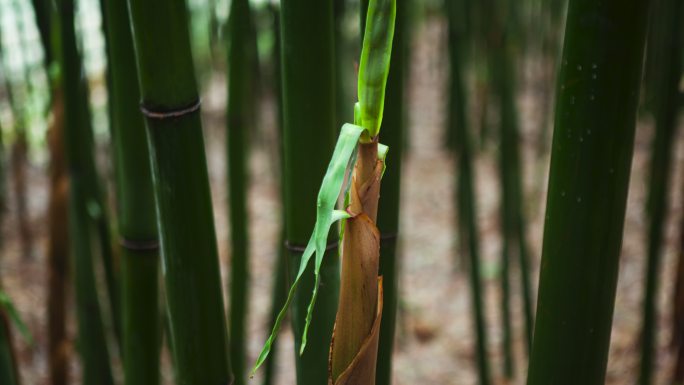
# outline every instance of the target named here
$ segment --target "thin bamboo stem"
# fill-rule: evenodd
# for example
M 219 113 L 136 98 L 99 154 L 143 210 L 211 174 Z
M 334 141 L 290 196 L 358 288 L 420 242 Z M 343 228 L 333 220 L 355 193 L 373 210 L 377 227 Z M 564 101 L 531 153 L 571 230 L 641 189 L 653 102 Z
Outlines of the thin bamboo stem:
M 252 65 L 252 49 L 251 40 L 253 24 L 249 2 L 245 0 L 233 0 L 231 4 L 229 26 L 228 76 L 227 139 L 229 198 L 229 211 L 231 245 L 230 314 L 229 320 L 230 342 L 230 354 L 234 376 L 235 385 L 245 384 L 246 348 L 247 337 L 245 324 L 248 306 L 249 259 L 247 197 L 248 178 L 247 162 L 250 127 L 253 129 L 254 118 L 254 71 Z
M 660 23 L 652 26 L 651 33 L 655 35 L 652 39 L 654 45 L 647 48 L 654 53 L 647 55 L 649 59 L 654 60 L 657 70 L 652 74 L 654 83 L 653 108 L 655 115 L 655 136 L 653 140 L 651 153 L 649 193 L 646 210 L 649 221 L 647 255 L 641 336 L 641 362 L 639 378 L 639 385 L 648 385 L 652 383 L 657 325 L 657 317 L 656 300 L 658 292 L 659 274 L 662 256 L 663 232 L 668 206 L 667 201 L 673 154 L 680 102 L 679 82 L 681 74 L 681 33 L 680 22 L 682 15 L 682 1 L 673 0 L 655 0 L 652 12 Z
M 87 110 L 87 99 L 80 57 L 77 47 L 74 20 L 74 4 L 72 0 L 62 0 L 58 2 L 60 41 L 61 45 L 60 62 L 65 100 L 65 143 L 70 181 L 69 222 L 69 231 L 74 264 L 77 316 L 79 328 L 79 349 L 81 356 L 84 383 L 113 384 L 112 374 L 98 298 L 93 265 L 92 234 L 93 226 L 91 209 L 94 195 L 92 189 L 95 174 L 92 149 L 92 133 L 89 126 Z
M 407 53 L 409 49 L 408 39 L 410 32 L 407 23 L 409 16 L 409 2 L 405 0 L 397 2 L 390 73 L 387 78 L 386 104 L 382 126 L 384 144 L 390 148 L 389 159 L 383 177 L 383 189 L 382 198 L 379 203 L 377 224 L 380 231 L 380 258 L 379 273 L 383 278 L 383 307 L 376 367 L 376 385 L 391 385 L 392 373 L 392 361 L 394 349 L 398 297 L 399 299 L 399 273 L 400 265 L 398 249 L 399 235 L 400 195 L 402 160 L 404 151 L 405 129 L 407 116 L 405 98 L 405 85 L 407 74 Z
M 458 214 L 458 224 L 460 237 L 461 253 L 468 256 L 469 278 L 471 293 L 471 303 L 473 310 L 473 324 L 477 335 L 476 350 L 479 384 L 484 385 L 490 384 L 491 380 L 487 355 L 487 339 L 480 268 L 479 239 L 476 221 L 476 207 L 472 147 L 470 135 L 468 130 L 467 103 L 464 79 L 463 52 L 466 46 L 464 38 L 464 32 L 460 24 L 465 17 L 451 1 L 447 1 L 446 5 L 449 18 L 449 48 L 450 64 L 449 127 L 447 131 L 451 133 L 452 147 L 457 153 L 458 182 L 457 196 Z
M 143 119 L 139 109 L 140 92 L 127 4 L 122 1 L 105 1 L 103 12 L 106 22 L 104 27 L 106 31 L 109 64 L 109 93 L 112 139 L 115 149 L 116 174 L 118 207 L 118 233 L 121 247 L 122 351 L 126 385 L 155 385 L 160 383 L 160 368 L 161 322 L 159 304 L 159 279 L 158 275 L 159 255 L 158 237 L 148 141 Z

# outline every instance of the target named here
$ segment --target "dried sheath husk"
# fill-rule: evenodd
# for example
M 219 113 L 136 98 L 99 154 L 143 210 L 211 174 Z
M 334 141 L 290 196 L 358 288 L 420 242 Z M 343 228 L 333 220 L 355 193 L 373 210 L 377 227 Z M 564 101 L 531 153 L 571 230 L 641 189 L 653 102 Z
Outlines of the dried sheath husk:
M 375 367 L 382 307 L 382 281 L 378 278 L 380 235 L 376 226 L 376 222 L 380 183 L 384 165 L 377 155 L 377 141 L 359 145 L 357 162 L 352 179 L 350 204 L 347 211 L 353 216 L 345 222 L 342 249 L 342 268 L 339 306 L 330 350 L 330 376 L 329 383 L 334 385 L 351 384 L 364 385 L 373 384 L 375 380 Z

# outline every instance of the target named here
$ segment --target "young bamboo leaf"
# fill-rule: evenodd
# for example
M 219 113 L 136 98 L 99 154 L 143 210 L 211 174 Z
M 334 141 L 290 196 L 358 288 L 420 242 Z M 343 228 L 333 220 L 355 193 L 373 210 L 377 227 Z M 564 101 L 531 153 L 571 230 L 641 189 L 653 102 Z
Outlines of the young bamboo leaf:
M 395 21 L 396 1 L 386 1 L 370 0 L 368 8 L 365 32 L 359 67 L 358 84 L 358 89 L 360 125 L 367 129 L 369 137 L 374 137 L 379 134 L 384 108 L 385 91 L 389 70 Z
M 26 324 L 24 323 L 10 298 L 4 291 L 0 290 L 0 310 L 5 309 L 7 313 L 12 321 L 23 337 L 30 346 L 33 346 L 34 342 L 33 338 Z
M 272 331 L 263 348 L 252 371 L 252 375 L 266 359 L 288 308 L 293 299 L 297 286 L 311 258 L 315 254 L 315 270 L 316 281 L 311 302 L 308 308 L 300 353 L 304 350 L 306 343 L 306 338 L 318 289 L 319 273 L 325 251 L 330 228 L 334 222 L 347 217 L 346 212 L 334 209 L 345 178 L 345 172 L 355 151 L 360 136 L 366 130 L 362 127 L 346 123 L 342 128 L 332 157 L 322 182 L 317 201 L 317 216 L 313 233 L 302 256 L 300 266 L 296 277 L 290 289 L 285 303 L 278 315 L 274 324 Z

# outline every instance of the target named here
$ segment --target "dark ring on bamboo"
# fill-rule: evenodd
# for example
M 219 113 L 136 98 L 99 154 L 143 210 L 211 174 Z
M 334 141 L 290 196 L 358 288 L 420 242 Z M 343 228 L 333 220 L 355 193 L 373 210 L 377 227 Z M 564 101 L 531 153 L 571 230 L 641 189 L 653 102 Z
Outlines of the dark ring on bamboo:
M 288 251 L 297 252 L 303 253 L 306 249 L 306 245 L 298 245 L 286 240 L 284 243 L 284 246 Z M 334 249 L 338 247 L 339 243 L 338 239 L 335 241 L 329 242 L 326 247 L 325 251 L 329 251 Z
M 160 110 L 156 110 L 150 107 L 145 105 L 143 101 L 140 106 L 140 109 L 144 116 L 151 119 L 161 120 L 178 118 L 198 112 L 200 109 L 201 103 L 201 99 L 199 98 L 190 104 L 176 108 Z
M 154 239 L 146 240 L 132 240 L 121 237 L 119 242 L 122 247 L 128 250 L 137 251 L 153 251 L 159 249 L 159 244 L 158 240 Z
M 381 234 L 380 239 L 381 241 L 390 240 L 396 240 L 398 237 L 398 233 L 388 233 L 384 234 Z

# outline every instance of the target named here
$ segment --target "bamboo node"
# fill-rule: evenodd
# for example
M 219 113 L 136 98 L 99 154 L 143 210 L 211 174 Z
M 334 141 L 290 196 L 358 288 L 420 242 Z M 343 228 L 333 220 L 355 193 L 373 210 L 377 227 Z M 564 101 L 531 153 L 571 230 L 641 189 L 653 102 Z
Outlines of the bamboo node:
M 146 106 L 143 101 L 140 105 L 140 110 L 144 116 L 150 119 L 162 120 L 179 118 L 188 115 L 192 114 L 199 111 L 201 106 L 201 98 L 197 98 L 197 100 L 187 105 L 175 108 L 163 109 L 157 110 L 149 106 Z
M 136 251 L 153 251 L 159 249 L 159 242 L 157 239 L 143 240 L 134 240 L 128 239 L 121 237 L 119 242 L 122 247 L 129 250 Z

